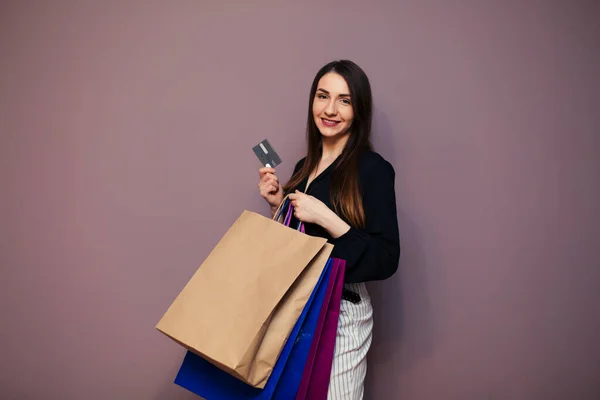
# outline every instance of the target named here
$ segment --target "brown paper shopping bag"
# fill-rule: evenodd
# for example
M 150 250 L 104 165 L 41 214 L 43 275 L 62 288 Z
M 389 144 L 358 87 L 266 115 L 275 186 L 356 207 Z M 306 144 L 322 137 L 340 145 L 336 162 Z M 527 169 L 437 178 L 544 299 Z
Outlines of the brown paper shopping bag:
M 156 326 L 158 330 L 193 352 L 254 387 L 263 388 L 287 339 L 322 273 L 333 248 L 324 238 L 312 237 L 250 211 L 244 211 L 227 232 L 176 298 Z

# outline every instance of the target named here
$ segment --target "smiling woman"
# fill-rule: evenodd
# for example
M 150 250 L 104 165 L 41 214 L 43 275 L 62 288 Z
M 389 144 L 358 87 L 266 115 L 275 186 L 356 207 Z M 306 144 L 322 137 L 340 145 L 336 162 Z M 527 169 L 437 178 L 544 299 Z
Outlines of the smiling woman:
M 328 400 L 357 400 L 363 398 L 367 353 L 371 344 L 373 320 L 370 298 L 365 285 L 369 281 L 387 279 L 396 272 L 400 254 L 395 192 L 395 172 L 390 163 L 373 151 L 370 142 L 372 111 L 371 89 L 367 76 L 359 66 L 347 59 L 328 63 L 316 74 L 310 92 L 307 123 L 308 143 L 307 156 L 298 162 L 288 183 L 283 187 L 272 168 L 260 168 L 260 195 L 267 201 L 273 213 L 288 193 L 293 206 L 295 219 L 303 222 L 306 234 L 327 238 L 334 246 L 332 256 L 346 260 L 345 286 L 336 339 L 335 352 L 329 388 Z

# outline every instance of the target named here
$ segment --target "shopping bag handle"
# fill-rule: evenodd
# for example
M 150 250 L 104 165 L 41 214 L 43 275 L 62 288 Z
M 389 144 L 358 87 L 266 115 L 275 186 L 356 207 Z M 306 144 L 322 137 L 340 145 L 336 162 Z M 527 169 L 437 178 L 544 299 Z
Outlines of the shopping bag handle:
M 276 221 L 280 221 L 282 215 L 287 206 L 287 212 L 282 223 L 286 226 L 290 227 L 292 212 L 293 208 L 289 200 L 289 194 L 285 196 L 275 212 L 273 218 Z M 304 225 L 300 220 L 296 229 L 304 233 L 305 233 Z
M 289 194 L 282 199 L 282 200 L 275 212 L 272 220 L 279 221 L 287 203 L 289 202 Z

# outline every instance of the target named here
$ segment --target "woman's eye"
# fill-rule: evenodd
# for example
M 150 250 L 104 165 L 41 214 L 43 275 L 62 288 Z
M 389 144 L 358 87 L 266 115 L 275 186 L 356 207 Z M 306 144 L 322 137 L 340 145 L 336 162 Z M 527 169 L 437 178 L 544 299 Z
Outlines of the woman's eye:
M 351 103 L 352 102 L 348 99 L 342 99 L 342 103 L 346 105 L 350 105 Z
M 319 94 L 318 93 L 317 98 L 322 99 L 326 99 L 327 97 L 323 94 Z

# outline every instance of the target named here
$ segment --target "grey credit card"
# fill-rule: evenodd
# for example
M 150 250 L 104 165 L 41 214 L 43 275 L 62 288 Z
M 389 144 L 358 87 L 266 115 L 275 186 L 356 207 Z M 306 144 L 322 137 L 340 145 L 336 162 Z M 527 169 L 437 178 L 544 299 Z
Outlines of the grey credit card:
M 267 139 L 266 139 L 253 147 L 253 150 L 263 166 L 273 168 L 280 164 L 282 162 L 279 156 L 275 151 Z

